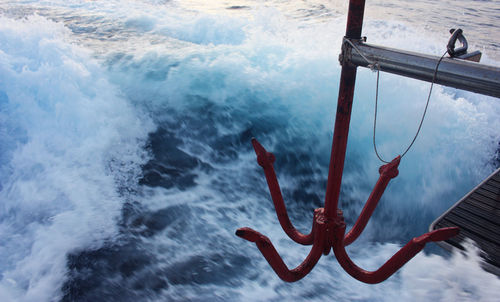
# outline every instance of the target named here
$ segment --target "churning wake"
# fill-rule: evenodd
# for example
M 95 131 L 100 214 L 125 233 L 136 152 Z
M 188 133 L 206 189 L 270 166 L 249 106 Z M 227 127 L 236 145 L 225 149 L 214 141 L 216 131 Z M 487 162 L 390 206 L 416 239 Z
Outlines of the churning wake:
M 331 255 L 322 259 L 310 275 L 295 284 L 282 283 L 274 274 L 256 248 L 233 234 L 238 227 L 249 226 L 269 236 L 290 268 L 299 264 L 309 251 L 287 239 L 278 224 L 262 172 L 255 159 L 249 139 L 256 137 L 278 158 L 275 165 L 292 221 L 304 232 L 310 228 L 313 210 L 323 204 L 340 69 L 337 58 L 346 17 L 321 7 L 309 17 L 291 18 L 272 8 L 233 7 L 228 11 L 243 11 L 236 16 L 191 10 L 175 4 L 158 1 L 127 1 L 122 8 L 111 0 L 101 6 L 91 2 L 34 6 L 30 12 L 4 8 L 0 21 L 0 297 L 1 301 L 321 301 L 327 299 L 345 301 L 495 301 L 500 280 L 479 268 L 480 258 L 472 245 L 468 253 L 448 256 L 436 248 L 418 256 L 382 285 L 368 286 L 350 278 Z M 364 235 L 349 250 L 357 264 L 375 270 L 407 241 L 427 230 L 428 224 L 498 166 L 500 107 L 493 98 L 436 86 L 422 133 L 400 166 L 400 175 L 390 184 Z M 375 75 L 368 70 L 359 70 L 341 201 L 347 221 L 352 225 L 377 178 L 379 165 L 372 146 Z M 382 73 L 377 141 L 379 151 L 388 159 L 402 151 L 416 130 L 430 84 Z M 440 54 L 440 35 L 430 34 L 423 40 L 417 29 L 393 21 L 367 20 L 365 34 L 371 43 L 401 48 L 413 44 L 416 51 Z

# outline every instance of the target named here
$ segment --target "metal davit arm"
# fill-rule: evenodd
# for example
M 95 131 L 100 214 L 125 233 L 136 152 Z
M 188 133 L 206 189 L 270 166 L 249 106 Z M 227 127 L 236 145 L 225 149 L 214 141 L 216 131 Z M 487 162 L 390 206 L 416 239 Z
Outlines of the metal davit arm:
M 345 58 L 355 65 L 362 67 L 369 67 L 370 63 L 366 61 L 364 57 L 377 64 L 378 68 L 383 71 L 429 82 L 432 81 L 436 66 L 440 58 L 435 56 L 367 44 L 360 41 L 351 40 L 357 48 L 347 52 L 352 56 Z M 500 68 L 454 58 L 444 58 L 439 65 L 439 69 L 436 74 L 435 83 L 460 89 L 500 98 Z

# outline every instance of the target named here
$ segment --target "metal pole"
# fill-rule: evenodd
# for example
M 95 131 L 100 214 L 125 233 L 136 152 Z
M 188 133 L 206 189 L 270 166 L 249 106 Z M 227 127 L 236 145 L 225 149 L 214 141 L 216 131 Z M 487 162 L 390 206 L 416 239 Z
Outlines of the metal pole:
M 332 146 L 327 185 L 325 201 L 325 216 L 328 218 L 337 218 L 338 201 L 339 197 L 348 137 L 349 128 L 353 98 L 356 76 L 356 66 L 344 61 L 342 66 L 337 107 Z M 361 35 L 365 4 L 365 0 L 350 0 L 347 20 L 346 33 L 346 39 L 359 40 Z
M 351 42 L 357 47 L 346 53 L 351 55 L 344 59 L 357 66 L 367 67 L 369 64 L 363 56 L 373 62 L 377 62 L 381 71 L 392 73 L 425 81 L 431 82 L 439 59 L 439 57 L 383 47 L 371 45 L 360 42 L 356 39 Z M 437 73 L 435 83 L 460 89 L 500 98 L 500 68 L 477 63 L 460 59 L 444 58 L 441 62 Z

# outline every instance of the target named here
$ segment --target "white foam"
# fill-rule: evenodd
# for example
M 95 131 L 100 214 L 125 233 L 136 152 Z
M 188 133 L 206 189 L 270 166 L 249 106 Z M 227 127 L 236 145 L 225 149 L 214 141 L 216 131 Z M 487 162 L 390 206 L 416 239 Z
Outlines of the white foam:
M 0 115 L 3 132 L 0 136 L 2 151 L 0 166 L 2 173 L 0 224 L 0 236 L 2 240 L 0 247 L 0 295 L 3 301 L 46 301 L 56 299 L 65 277 L 67 253 L 82 248 L 95 248 L 117 233 L 117 223 L 124 197 L 118 193 L 118 188 L 133 186 L 140 171 L 139 166 L 147 158 L 142 148 L 148 131 L 152 129 L 152 125 L 135 111 L 120 95 L 119 91 L 106 80 L 103 70 L 91 59 L 88 52 L 67 42 L 68 30 L 61 24 L 34 16 L 21 20 L 0 18 L 0 90 L 9 99 L 3 100 Z
M 330 49 L 339 44 L 342 30 L 338 28 L 339 19 L 327 24 L 312 24 L 302 27 L 287 20 L 266 16 L 272 20 L 249 22 L 245 42 L 232 45 L 210 45 L 183 56 L 154 91 L 164 103 L 151 106 L 157 113 L 170 106 L 180 111 L 197 107 L 185 99 L 185 95 L 195 95 L 226 108 L 230 114 L 238 108 L 247 114 L 233 116 L 235 125 L 245 124 L 244 119 L 265 124 L 264 118 L 273 118 L 271 125 L 277 128 L 267 137 L 258 139 L 267 140 L 266 149 L 276 153 L 289 149 L 311 150 L 312 160 L 321 161 L 321 152 L 328 159 L 340 67 L 336 61 L 337 52 Z M 381 203 L 386 215 L 375 227 L 370 223 L 358 246 L 352 248 L 354 259 L 370 269 L 377 268 L 400 248 L 400 244 L 388 243 L 378 245 L 370 242 L 383 235 L 376 232 L 384 231 L 390 237 L 406 232 L 418 235 L 427 228 L 428 224 L 493 169 L 490 160 L 499 140 L 499 106 L 490 98 L 468 93 L 457 94 L 452 90 L 435 87 L 428 115 L 421 133 L 413 148 L 400 165 L 400 175 L 388 188 Z M 459 254 L 448 260 L 440 256 L 420 254 L 414 264 L 410 263 L 399 273 L 382 284 L 371 287 L 360 283 L 343 272 L 335 261 L 322 259 L 317 268 L 299 284 L 285 285 L 274 274 L 253 245 L 240 243 L 229 236 L 223 242 L 234 242 L 235 250 L 241 245 L 241 254 L 249 255 L 257 275 L 254 280 L 240 280 L 243 284 L 238 291 L 242 301 L 283 300 L 301 299 L 314 301 L 335 298 L 339 300 L 408 301 L 460 299 L 491 301 L 495 295 L 465 273 L 463 279 L 456 280 L 453 275 L 470 270 L 489 287 L 497 284 L 496 277 L 480 270 L 477 258 L 467 261 Z M 196 189 L 186 192 L 157 190 L 149 199 L 157 201 L 152 208 L 162 207 L 163 203 L 176 204 L 180 200 L 203 208 L 206 224 L 212 228 L 223 227 L 220 233 L 247 225 L 255 228 L 270 237 L 290 268 L 298 265 L 307 254 L 308 248 L 300 247 L 286 239 L 277 223 L 266 192 L 258 198 L 245 191 L 238 193 L 240 179 L 251 181 L 255 171 L 243 164 L 229 163 L 233 169 L 214 164 L 216 175 L 198 175 Z M 429 84 L 382 73 L 378 134 L 378 148 L 386 158 L 395 156 L 407 146 L 415 132 L 425 104 Z M 349 214 L 357 215 L 376 180 L 379 163 L 372 150 L 373 105 L 376 75 L 360 68 L 349 143 L 350 161 L 356 163 L 345 170 L 343 183 L 353 191 L 348 195 L 359 202 Z M 417 50 L 438 55 L 440 51 L 431 36 L 424 44 L 411 28 L 393 22 L 378 22 L 373 34 L 379 43 L 404 49 L 407 44 L 415 43 Z M 223 179 L 227 187 L 234 188 L 236 199 L 226 200 L 211 188 L 214 178 Z M 218 210 L 224 211 L 226 201 L 246 210 L 233 220 L 218 221 Z M 277 166 L 281 186 L 286 190 L 297 186 L 295 180 Z M 170 237 L 165 244 L 187 252 L 196 249 L 203 253 L 203 247 L 184 242 L 172 243 Z M 208 145 L 191 149 L 191 154 L 208 162 L 212 151 Z M 444 280 L 445 291 L 436 293 L 412 284 L 437 283 Z M 131 78 L 124 82 L 139 90 L 148 82 L 137 83 Z M 199 285 L 194 288 L 178 290 L 189 294 L 210 286 Z M 150 66 L 152 61 L 138 59 L 127 64 L 138 66 L 145 62 Z M 186 153 L 194 144 L 190 138 L 184 138 Z M 288 141 L 313 143 L 309 145 L 286 145 Z M 268 189 L 263 179 L 256 191 Z M 255 160 L 244 153 L 238 160 Z M 316 288 L 322 289 L 325 294 L 315 297 Z M 148 95 L 145 88 L 139 95 Z M 241 179 L 241 173 L 251 175 Z M 220 125 L 216 125 L 219 131 L 224 132 Z M 146 102 L 154 98 L 144 97 Z
M 413 301 L 420 301 L 424 300 L 433 301 L 489 301 L 493 302 L 498 300 L 497 292 L 500 287 L 500 279 L 494 275 L 486 272 L 480 267 L 482 260 L 479 256 L 479 250 L 471 244 L 467 244 L 467 253 L 455 252 L 449 260 L 436 255 L 428 255 L 422 254 L 418 255 L 409 263 L 404 268 L 401 273 L 402 284 L 402 288 L 405 294 Z M 431 272 L 429 268 L 433 268 Z

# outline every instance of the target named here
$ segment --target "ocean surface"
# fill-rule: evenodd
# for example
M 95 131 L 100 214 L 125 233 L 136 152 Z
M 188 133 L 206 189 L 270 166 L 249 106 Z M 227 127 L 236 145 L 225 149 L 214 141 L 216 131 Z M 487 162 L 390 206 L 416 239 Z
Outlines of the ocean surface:
M 340 73 L 338 56 L 345 27 L 348 1 L 293 0 L 253 1 L 154 0 L 0 1 L 0 301 L 499 301 L 500 279 L 480 269 L 481 258 L 471 242 L 466 253 L 447 254 L 433 243 L 382 285 L 364 285 L 345 273 L 332 255 L 323 258 L 306 278 L 291 284 L 279 280 L 254 245 L 233 235 L 237 228 L 249 226 L 269 236 L 289 267 L 296 267 L 310 250 L 289 240 L 279 226 L 261 167 L 257 164 L 250 141 L 253 136 L 277 156 L 276 169 L 292 222 L 305 233 L 309 230 L 314 209 L 323 205 Z M 376 269 L 410 239 L 427 231 L 430 223 L 500 165 L 500 103 L 498 99 L 435 85 L 426 119 L 417 141 L 401 163 L 399 176 L 391 182 L 362 237 L 347 250 L 357 264 L 368 270 Z M 451 28 L 462 27 L 472 50 L 482 50 L 485 64 L 500 66 L 500 1 L 439 1 L 377 0 L 367 2 L 363 34 L 370 43 L 437 55 L 443 54 Z M 380 164 L 372 148 L 372 134 L 376 73 L 359 69 L 340 203 L 349 226 L 353 224 L 377 179 Z M 378 150 L 386 160 L 404 151 L 417 129 L 430 84 L 382 73 L 377 134 Z

